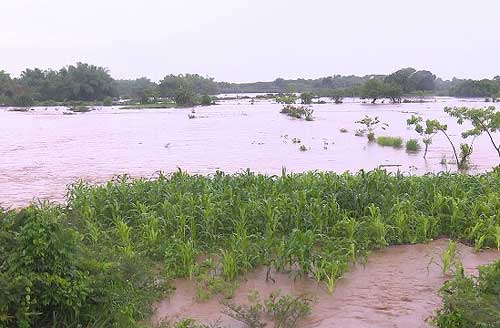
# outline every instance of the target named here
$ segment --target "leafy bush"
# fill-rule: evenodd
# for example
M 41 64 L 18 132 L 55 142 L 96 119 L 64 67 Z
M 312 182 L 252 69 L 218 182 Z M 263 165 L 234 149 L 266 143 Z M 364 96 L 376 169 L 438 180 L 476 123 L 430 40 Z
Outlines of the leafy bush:
M 444 304 L 442 309 L 439 310 L 435 319 L 435 323 L 440 327 L 453 328 L 494 328 L 499 327 L 500 321 L 500 260 L 490 265 L 479 267 L 479 277 L 465 276 L 462 267 L 457 273 L 454 279 L 445 283 L 440 292 Z
M 288 115 L 288 116 L 300 119 L 304 118 L 307 121 L 311 121 L 314 119 L 312 115 L 314 111 L 311 109 L 305 106 L 299 106 L 287 105 L 282 108 L 281 113 L 284 114 Z
M 159 296 L 164 290 L 160 281 L 154 282 L 153 275 L 146 269 L 150 263 L 139 258 L 126 258 L 118 257 L 114 254 L 107 254 L 105 249 L 92 249 L 83 243 L 84 236 L 68 223 L 67 213 L 61 208 L 47 204 L 31 206 L 18 212 L 4 212 L 0 214 L 0 287 L 3 293 L 0 299 L 0 323 L 9 326 L 29 327 L 70 326 L 77 323 L 84 326 L 101 325 L 129 326 L 151 314 L 151 301 Z
M 279 328 L 292 328 L 297 327 L 298 322 L 311 314 L 311 300 L 303 296 L 285 295 L 281 297 L 281 291 L 278 290 L 270 294 L 269 298 L 261 302 L 258 292 L 252 292 L 248 294 L 249 305 L 240 305 L 232 303 L 226 303 L 226 308 L 224 313 L 236 320 L 241 322 L 250 328 L 259 328 L 267 326 L 261 321 L 264 314 L 271 318 L 274 322 L 274 327 Z

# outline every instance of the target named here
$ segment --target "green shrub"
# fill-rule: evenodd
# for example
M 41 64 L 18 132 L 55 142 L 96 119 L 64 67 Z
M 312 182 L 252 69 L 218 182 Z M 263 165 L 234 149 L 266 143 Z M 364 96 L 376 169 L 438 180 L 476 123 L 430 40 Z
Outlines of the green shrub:
M 420 150 L 420 145 L 417 139 L 409 139 L 406 143 L 406 150 L 409 152 L 416 152 Z
M 479 267 L 479 277 L 465 276 L 462 267 L 456 274 L 454 279 L 445 283 L 440 292 L 443 302 L 443 308 L 438 311 L 435 322 L 438 327 L 447 328 L 494 328 L 499 327 L 500 321 L 500 260 L 490 265 Z
M 112 106 L 113 104 L 113 98 L 109 97 L 106 97 L 103 101 L 103 106 Z
M 401 137 L 381 136 L 376 138 L 377 144 L 378 144 L 382 146 L 387 146 L 397 148 L 401 148 L 403 143 L 403 141 Z

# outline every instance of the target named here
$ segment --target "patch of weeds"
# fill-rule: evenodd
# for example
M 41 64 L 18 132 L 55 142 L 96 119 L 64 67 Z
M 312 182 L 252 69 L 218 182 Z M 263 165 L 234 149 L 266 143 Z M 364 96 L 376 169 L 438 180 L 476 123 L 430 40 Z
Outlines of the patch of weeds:
M 254 291 L 248 294 L 249 305 L 239 305 L 230 303 L 226 303 L 226 307 L 224 313 L 236 320 L 243 323 L 251 328 L 260 328 L 265 326 L 262 320 L 264 315 L 273 320 L 275 328 L 293 328 L 298 327 L 298 322 L 311 314 L 311 300 L 303 296 L 296 296 L 288 294 L 281 297 L 281 290 L 276 290 L 262 303 L 258 292 Z
M 401 148 L 403 143 L 403 141 L 401 137 L 381 136 L 376 139 L 378 144 L 382 146 L 387 146 L 395 148 Z
M 406 150 L 409 152 L 416 152 L 420 150 L 420 145 L 417 139 L 409 139 L 406 143 Z
M 223 311 L 223 313 L 240 322 L 244 323 L 247 327 L 252 328 L 261 328 L 266 326 L 266 324 L 262 322 L 262 316 L 264 311 L 264 307 L 261 303 L 259 294 L 255 291 L 253 291 L 248 294 L 249 305 L 242 305 L 231 303 L 225 303 L 226 308 Z
M 445 283 L 441 289 L 440 294 L 443 300 L 443 308 L 437 311 L 437 314 L 433 321 L 438 327 L 445 328 L 494 328 L 499 327 L 500 319 L 500 260 L 490 265 L 479 267 L 479 273 L 478 277 L 470 276 L 466 276 L 462 266 L 458 266 L 454 279 Z
M 301 296 L 285 295 L 280 297 L 280 290 L 277 290 L 270 295 L 269 299 L 265 301 L 265 306 L 267 314 L 271 316 L 275 323 L 275 328 L 290 328 L 297 327 L 298 322 L 302 319 L 311 314 L 311 300 Z

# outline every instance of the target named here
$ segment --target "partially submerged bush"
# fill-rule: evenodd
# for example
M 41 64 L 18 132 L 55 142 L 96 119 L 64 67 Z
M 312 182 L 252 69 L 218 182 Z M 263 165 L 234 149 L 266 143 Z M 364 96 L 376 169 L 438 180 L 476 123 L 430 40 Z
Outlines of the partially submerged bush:
M 384 136 L 380 136 L 376 139 L 378 144 L 382 146 L 387 146 L 397 148 L 401 148 L 403 143 L 403 141 L 401 137 Z
M 84 113 L 92 111 L 90 107 L 81 105 L 82 106 L 77 106 L 68 108 L 69 111 L 77 113 Z
M 416 152 L 420 150 L 420 145 L 417 139 L 409 139 L 406 143 L 406 150 L 409 152 Z
M 314 111 L 314 110 L 306 106 L 299 106 L 287 105 L 282 108 L 281 113 L 284 114 L 288 115 L 288 116 L 300 119 L 304 119 L 307 121 L 311 121 L 314 119 L 312 115 Z
M 261 302 L 259 294 L 256 292 L 249 293 L 249 305 L 241 305 L 230 303 L 226 303 L 226 309 L 224 313 L 236 320 L 241 322 L 250 328 L 261 328 L 266 326 L 261 317 L 266 316 L 270 318 L 274 321 L 274 327 L 279 328 L 292 328 L 297 327 L 299 322 L 311 313 L 311 300 L 303 296 L 286 295 L 281 296 L 281 290 L 277 290 L 270 294 L 269 298 Z

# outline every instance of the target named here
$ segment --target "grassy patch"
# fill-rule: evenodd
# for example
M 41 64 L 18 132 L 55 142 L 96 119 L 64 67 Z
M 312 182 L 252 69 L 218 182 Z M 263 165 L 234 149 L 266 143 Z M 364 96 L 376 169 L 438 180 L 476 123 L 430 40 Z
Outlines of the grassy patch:
M 397 148 L 401 148 L 403 144 L 403 141 L 401 137 L 384 136 L 380 136 L 376 138 L 377 144 L 382 145 L 380 146 L 385 146 Z
M 415 152 L 419 151 L 421 147 L 417 139 L 409 139 L 406 143 L 406 150 L 409 152 Z
M 151 315 L 153 302 L 167 293 L 170 279 L 183 278 L 196 282 L 198 299 L 205 300 L 218 293 L 229 299 L 239 277 L 262 265 L 284 273 L 293 270 L 299 275 L 312 277 L 333 293 L 337 281 L 353 263 L 365 260 L 369 252 L 389 245 L 426 242 L 443 235 L 474 244 L 476 248 L 491 247 L 500 248 L 500 178 L 500 168 L 488 173 L 473 175 L 443 173 L 436 175 L 413 176 L 387 173 L 381 170 L 340 175 L 327 172 L 314 172 L 268 176 L 247 171 L 239 174 L 229 175 L 219 172 L 212 176 L 190 175 L 180 171 L 170 175 L 160 175 L 153 179 L 134 179 L 118 177 L 100 186 L 79 182 L 69 186 L 67 202 L 62 206 L 48 204 L 32 206 L 16 211 L 0 211 L 0 264 L 0 291 L 0 324 L 7 326 L 92 326 L 134 327 Z M 293 314 L 282 315 L 280 304 L 293 304 L 295 299 L 277 297 L 265 308 L 277 319 L 293 318 Z M 452 263 L 454 253 L 451 249 L 445 257 Z M 299 304 L 299 313 L 305 313 Z

